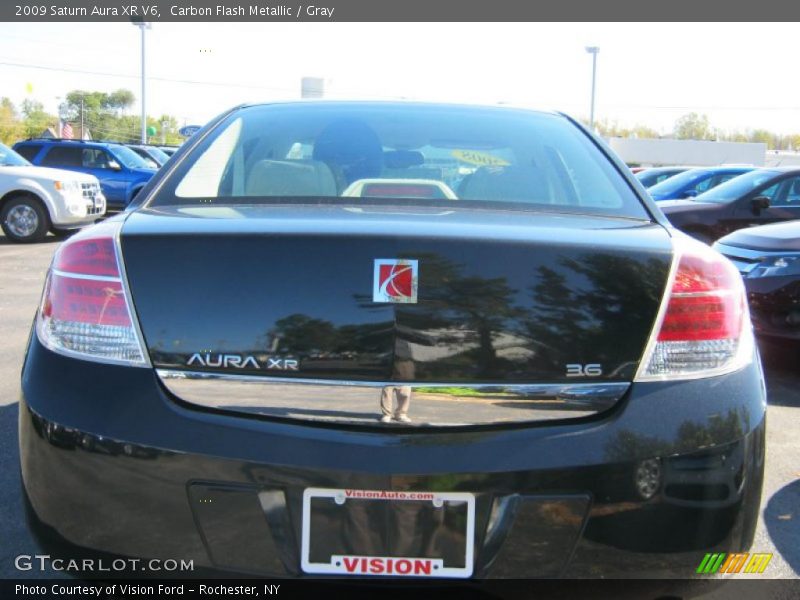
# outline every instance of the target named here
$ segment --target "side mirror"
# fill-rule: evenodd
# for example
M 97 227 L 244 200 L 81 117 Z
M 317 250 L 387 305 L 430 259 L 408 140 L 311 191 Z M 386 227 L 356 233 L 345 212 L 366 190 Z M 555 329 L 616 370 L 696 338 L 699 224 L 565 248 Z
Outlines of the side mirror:
M 693 198 L 697 196 L 698 194 L 697 190 L 693 189 L 692 190 L 688 190 L 684 192 L 684 198 Z
M 751 208 L 754 214 L 758 215 L 762 210 L 769 208 L 770 204 L 770 199 L 766 196 L 756 196 L 751 201 Z
M 109 169 L 116 171 L 120 171 L 122 168 L 120 164 L 117 161 L 111 160 L 107 163 Z

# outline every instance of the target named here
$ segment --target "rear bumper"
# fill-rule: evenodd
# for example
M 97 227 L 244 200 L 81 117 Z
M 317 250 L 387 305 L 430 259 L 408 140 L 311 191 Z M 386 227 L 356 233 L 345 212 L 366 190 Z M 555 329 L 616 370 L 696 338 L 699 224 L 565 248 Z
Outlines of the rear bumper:
M 750 545 L 757 520 L 764 463 L 765 393 L 757 363 L 737 373 L 707 381 L 634 385 L 626 398 L 604 418 L 554 425 L 486 431 L 403 434 L 281 423 L 190 409 L 168 396 L 153 371 L 89 363 L 57 355 L 43 348 L 34 335 L 23 372 L 20 418 L 20 449 L 24 486 L 37 516 L 73 544 L 126 556 L 193 560 L 196 566 L 275 576 L 300 576 L 301 499 L 305 487 L 468 492 L 475 493 L 475 577 L 598 577 L 691 576 L 706 552 L 745 551 Z M 645 500 L 635 474 L 649 468 L 658 472 L 656 492 Z

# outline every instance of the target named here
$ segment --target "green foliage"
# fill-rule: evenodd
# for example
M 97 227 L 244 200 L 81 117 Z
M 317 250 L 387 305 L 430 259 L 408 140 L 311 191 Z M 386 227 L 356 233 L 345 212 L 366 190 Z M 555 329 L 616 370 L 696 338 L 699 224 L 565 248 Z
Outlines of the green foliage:
M 0 98 L 0 142 L 9 145 L 24 137 L 24 125 L 19 116 L 12 102 L 6 97 Z
M 714 133 L 711 128 L 708 116 L 692 112 L 682 116 L 676 121 L 674 129 L 674 134 L 677 139 L 696 140 L 710 140 L 714 139 Z
M 24 118 L 23 127 L 23 133 L 21 137 L 27 138 L 41 135 L 43 131 L 49 127 L 56 128 L 58 120 L 57 116 L 50 114 L 45 111 L 42 103 L 35 100 L 27 99 L 23 101 L 21 111 Z
M 120 89 L 110 93 L 80 90 L 72 90 L 66 94 L 65 107 L 66 118 L 73 124 L 76 138 L 80 135 L 81 116 L 86 129 L 94 139 L 132 143 L 141 141 L 141 119 L 139 115 L 126 114 L 136 100 L 132 91 Z M 57 129 L 59 116 L 46 112 L 42 103 L 34 99 L 25 99 L 18 110 L 8 98 L 0 98 L 0 142 L 11 145 L 22 139 L 39 136 L 48 128 Z M 157 118 L 151 116 L 147 117 L 148 142 L 160 144 L 178 145 L 185 140 L 177 133 L 179 126 L 176 117 L 169 115 L 161 115 Z
M 607 138 L 615 137 L 648 139 L 664 137 L 689 140 L 724 141 L 744 143 L 765 143 L 769 150 L 787 150 L 800 151 L 800 134 L 791 134 L 781 135 L 762 129 L 749 130 L 742 131 L 738 130 L 726 131 L 712 126 L 707 115 L 692 112 L 682 116 L 676 121 L 671 135 L 662 135 L 657 131 L 644 125 L 638 124 L 631 127 L 621 126 L 618 121 L 601 120 L 595 121 L 595 129 L 600 136 Z
M 595 123 L 595 128 L 600 135 L 607 138 L 614 137 L 629 138 L 631 137 L 644 139 L 660 137 L 659 133 L 655 130 L 644 125 L 638 124 L 630 128 L 623 127 L 619 125 L 618 121 L 609 121 L 605 119 Z

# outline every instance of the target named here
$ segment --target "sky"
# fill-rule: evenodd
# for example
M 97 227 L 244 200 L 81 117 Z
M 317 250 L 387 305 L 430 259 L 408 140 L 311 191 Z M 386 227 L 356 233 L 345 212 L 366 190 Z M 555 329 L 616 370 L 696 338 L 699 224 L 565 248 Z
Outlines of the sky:
M 146 33 L 147 113 L 154 116 L 166 113 L 177 117 L 179 124 L 202 124 L 227 108 L 243 102 L 299 98 L 302 76 L 323 77 L 328 98 L 406 99 L 489 104 L 499 103 L 563 111 L 577 117 L 588 117 L 591 95 L 592 59 L 585 46 L 598 46 L 595 119 L 615 121 L 624 126 L 647 125 L 667 135 L 678 117 L 692 111 L 708 115 L 712 125 L 728 131 L 762 128 L 781 133 L 800 133 L 800 79 L 791 69 L 798 51 L 797 24 L 786 23 L 297 23 L 155 23 Z M 123 87 L 135 92 L 137 103 L 129 111 L 138 116 L 141 87 L 141 31 L 129 23 L 0 23 L 0 93 L 18 105 L 26 98 L 38 99 L 53 114 L 67 92 L 76 88 L 110 92 Z

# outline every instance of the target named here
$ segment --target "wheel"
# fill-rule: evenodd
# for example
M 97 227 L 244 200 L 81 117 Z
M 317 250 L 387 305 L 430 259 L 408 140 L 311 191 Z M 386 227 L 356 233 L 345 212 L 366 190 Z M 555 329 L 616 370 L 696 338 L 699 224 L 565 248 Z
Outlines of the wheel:
M 49 228 L 49 218 L 45 209 L 37 198 L 27 195 L 15 198 L 7 202 L 0 213 L 0 224 L 6 236 L 13 241 L 27 243 L 41 241 L 46 235 Z

